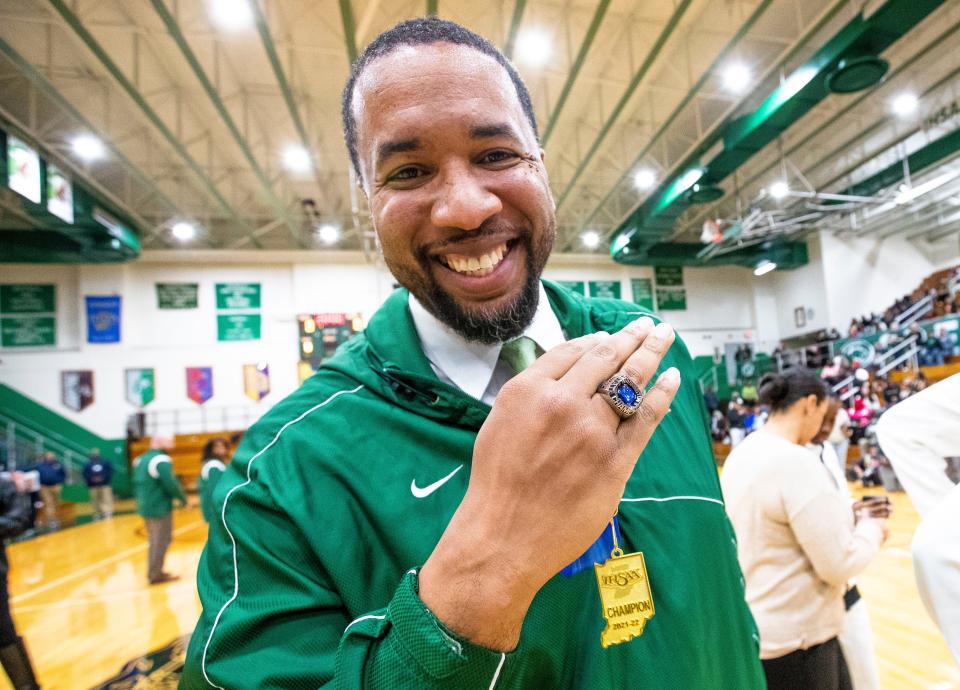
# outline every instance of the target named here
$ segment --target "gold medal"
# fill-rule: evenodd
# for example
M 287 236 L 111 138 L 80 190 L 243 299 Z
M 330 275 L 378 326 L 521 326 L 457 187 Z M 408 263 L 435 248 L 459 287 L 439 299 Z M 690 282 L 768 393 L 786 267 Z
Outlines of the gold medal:
M 601 644 L 603 648 L 630 640 L 641 635 L 647 621 L 654 616 L 654 606 L 643 554 L 639 552 L 625 555 L 618 545 L 615 528 L 611 520 L 614 547 L 609 560 L 602 564 L 594 564 L 597 578 L 603 616 L 607 625 L 601 633 Z

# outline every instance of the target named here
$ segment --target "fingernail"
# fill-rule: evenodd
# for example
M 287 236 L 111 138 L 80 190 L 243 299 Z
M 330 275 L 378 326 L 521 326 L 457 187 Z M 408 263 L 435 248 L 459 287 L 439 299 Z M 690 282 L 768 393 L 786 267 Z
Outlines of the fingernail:
M 672 326 L 664 322 L 662 322 L 655 327 L 653 332 L 660 337 L 665 338 L 673 331 Z
M 662 373 L 657 382 L 671 385 L 679 383 L 680 379 L 680 374 L 678 369 L 674 367 L 670 367 Z
M 643 329 L 649 328 L 653 326 L 653 320 L 648 316 L 642 316 L 633 321 L 631 325 L 633 325 Z

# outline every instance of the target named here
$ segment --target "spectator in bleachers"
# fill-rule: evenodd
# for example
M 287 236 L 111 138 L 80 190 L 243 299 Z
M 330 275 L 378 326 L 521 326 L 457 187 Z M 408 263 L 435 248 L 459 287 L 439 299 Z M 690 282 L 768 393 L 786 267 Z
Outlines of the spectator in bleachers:
M 741 388 L 741 396 L 746 403 L 756 403 L 758 396 L 758 392 L 756 382 L 752 379 L 747 379 L 743 384 Z
M 838 355 L 833 357 L 832 361 L 822 369 L 821 376 L 826 382 L 832 386 L 836 385 L 849 376 L 849 369 L 843 356 Z
M 746 436 L 746 430 L 744 424 L 745 410 L 742 399 L 736 397 L 730 404 L 727 415 L 730 440 L 731 446 L 736 447 Z
M 55 530 L 59 528 L 58 510 L 61 491 L 66 479 L 66 475 L 64 467 L 53 452 L 46 452 L 43 459 L 36 467 L 40 480 L 40 496 L 43 504 L 41 514 L 42 518 L 41 525 L 43 530 Z
M 32 508 L 27 486 L 23 482 L 23 473 L 15 472 L 8 478 L 0 476 L 0 579 L 0 661 L 11 682 L 12 687 L 18 690 L 40 690 L 23 638 L 18 635 L 10 611 L 8 584 L 9 564 L 5 547 L 5 540 L 20 535 L 30 526 Z
M 704 392 L 704 400 L 708 410 L 711 413 L 718 409 L 719 405 L 719 401 L 716 393 L 712 387 L 707 387 Z
M 93 520 L 108 519 L 113 516 L 113 494 L 111 485 L 113 469 L 111 461 L 101 457 L 99 449 L 93 448 L 90 452 L 89 458 L 83 469 L 83 476 L 89 491 Z
M 895 383 L 889 378 L 884 377 L 880 379 L 883 385 L 883 389 L 882 389 L 884 401 L 887 406 L 893 405 L 900 401 L 904 396 L 899 385 Z
M 714 441 L 720 443 L 729 442 L 729 424 L 728 417 L 729 401 L 720 401 L 718 408 L 711 413 L 711 436 Z
M 229 448 L 228 441 L 223 438 L 214 438 L 207 441 L 203 450 L 203 462 L 198 483 L 198 492 L 200 499 L 201 512 L 205 521 L 208 523 L 215 518 L 215 509 L 213 501 L 213 491 L 226 468 L 225 463 L 229 454 Z
M 159 584 L 179 579 L 178 576 L 164 572 L 163 567 L 166 552 L 172 540 L 172 510 L 174 501 L 182 508 L 187 504 L 186 497 L 173 472 L 172 461 L 167 452 L 174 447 L 174 437 L 163 435 L 154 435 L 151 440 L 151 448 L 133 461 L 133 484 L 138 513 L 144 518 L 149 543 L 148 560 L 148 579 L 151 584 Z
M 831 446 L 840 462 L 845 466 L 849 448 L 851 435 L 850 418 L 842 403 L 839 403 L 835 412 L 832 417 L 833 423 L 827 441 Z

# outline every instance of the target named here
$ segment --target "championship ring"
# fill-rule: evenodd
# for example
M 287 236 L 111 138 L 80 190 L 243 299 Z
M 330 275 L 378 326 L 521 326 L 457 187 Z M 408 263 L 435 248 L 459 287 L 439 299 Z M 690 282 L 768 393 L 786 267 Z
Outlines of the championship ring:
M 637 385 L 631 378 L 621 372 L 601 383 L 597 390 L 623 420 L 631 417 L 639 408 L 642 403 L 645 393 L 642 387 Z

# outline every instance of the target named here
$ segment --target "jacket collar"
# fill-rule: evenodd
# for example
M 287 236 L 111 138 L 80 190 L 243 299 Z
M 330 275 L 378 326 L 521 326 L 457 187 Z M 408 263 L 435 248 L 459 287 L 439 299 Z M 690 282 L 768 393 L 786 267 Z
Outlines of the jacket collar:
M 373 391 L 418 414 L 471 428 L 479 428 L 490 411 L 490 406 L 467 395 L 457 388 L 438 380 L 425 355 L 408 307 L 409 292 L 402 288 L 394 291 L 370 320 L 363 334 L 348 342 L 343 351 L 324 365 L 364 384 Z M 549 281 L 542 281 L 551 307 L 566 335 L 571 338 L 583 335 L 589 324 L 589 306 L 585 299 Z

